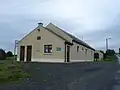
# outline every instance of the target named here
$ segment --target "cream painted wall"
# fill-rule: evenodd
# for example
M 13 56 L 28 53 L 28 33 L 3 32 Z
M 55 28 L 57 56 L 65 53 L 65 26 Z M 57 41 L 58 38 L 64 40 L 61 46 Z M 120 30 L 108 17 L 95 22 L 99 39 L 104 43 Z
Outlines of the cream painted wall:
M 71 60 L 72 61 L 76 60 L 81 61 L 86 61 L 84 60 L 88 61 L 86 60 L 90 61 L 88 60 L 93 61 L 94 59 L 94 51 L 79 44 L 75 42 L 73 42 L 74 44 L 71 48 L 71 53 L 70 51 L 71 57 L 70 56 Z M 79 51 L 77 53 L 77 46 L 79 46 Z M 87 49 L 87 54 L 85 53 L 85 49 Z M 84 50 L 82 50 L 83 47 Z M 92 53 L 91 54 L 91 52 L 92 52 Z
M 102 60 L 103 58 L 103 53 L 100 52 L 99 55 L 100 56 L 99 59 Z
M 22 40 L 20 41 L 19 46 L 20 47 L 21 45 L 25 45 L 23 46 L 27 47 L 27 45 L 31 45 L 33 46 L 32 49 L 32 60 L 37 60 L 37 61 L 45 59 L 47 60 L 48 59 L 54 59 L 58 60 L 57 59 L 60 61 L 61 59 L 61 62 L 64 62 L 64 50 L 65 46 L 64 44 L 64 40 L 60 38 L 51 32 L 44 28 L 43 27 L 37 27 L 36 29 Z M 52 53 L 50 54 L 45 54 L 44 51 L 44 45 L 49 45 L 47 44 L 52 44 Z M 56 52 L 56 47 L 60 47 L 62 50 L 58 52 L 57 50 Z M 41 36 L 41 40 L 37 40 L 37 36 Z M 19 59 L 20 52 L 19 47 L 18 50 L 18 57 Z M 40 30 L 40 31 L 39 33 L 37 29 L 39 28 Z M 26 59 L 26 54 L 25 57 Z

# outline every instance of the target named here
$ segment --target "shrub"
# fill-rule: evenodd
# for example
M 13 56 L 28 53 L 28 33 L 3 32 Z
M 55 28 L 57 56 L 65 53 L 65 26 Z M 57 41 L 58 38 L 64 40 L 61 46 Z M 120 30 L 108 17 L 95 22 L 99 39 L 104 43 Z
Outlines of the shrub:
M 0 49 L 0 60 L 5 60 L 6 58 L 6 54 L 4 50 L 2 49 Z
M 109 56 L 114 56 L 115 55 L 115 51 L 110 49 L 109 48 L 106 52 L 106 55 Z
M 13 55 L 14 54 L 10 51 L 8 51 L 6 55 L 8 56 L 6 57 L 12 57 Z

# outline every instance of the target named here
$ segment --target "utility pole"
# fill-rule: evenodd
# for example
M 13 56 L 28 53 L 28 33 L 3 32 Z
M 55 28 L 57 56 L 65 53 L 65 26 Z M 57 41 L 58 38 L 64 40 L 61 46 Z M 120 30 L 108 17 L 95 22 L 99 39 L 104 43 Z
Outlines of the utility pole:
M 108 49 L 108 39 L 106 37 L 106 52 Z
M 14 51 L 14 61 L 16 59 L 15 54 L 16 56 L 16 49 L 18 42 L 18 40 L 15 40 Z
M 106 38 L 106 51 L 109 49 L 108 45 L 109 47 L 108 40 L 112 38 Z

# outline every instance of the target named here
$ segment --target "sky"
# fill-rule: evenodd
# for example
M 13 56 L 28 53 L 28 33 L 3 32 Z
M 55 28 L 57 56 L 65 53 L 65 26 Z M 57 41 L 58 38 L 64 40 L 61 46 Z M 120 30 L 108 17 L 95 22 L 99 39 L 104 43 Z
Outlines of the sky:
M 7 51 L 9 50 L 13 50 L 14 48 L 14 44 L 15 40 L 19 40 L 21 39 L 28 33 L 36 27 L 37 27 L 37 23 L 42 22 L 45 26 L 49 23 L 51 22 L 66 31 L 73 34 L 74 35 L 86 42 L 94 48 L 100 50 L 105 50 L 105 38 L 112 38 L 108 40 L 109 42 L 109 48 L 111 49 L 115 49 L 117 52 L 120 45 L 120 39 L 119 41 L 120 35 L 120 1 L 118 0 L 1 0 L 0 3 L 0 48 L 2 48 Z

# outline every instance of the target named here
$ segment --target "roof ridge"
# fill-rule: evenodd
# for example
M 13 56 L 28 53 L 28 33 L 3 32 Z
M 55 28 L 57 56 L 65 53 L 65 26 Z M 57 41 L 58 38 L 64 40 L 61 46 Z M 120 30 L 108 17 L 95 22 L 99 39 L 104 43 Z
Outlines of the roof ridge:
M 78 43 L 83 45 L 94 50 L 96 49 L 94 49 L 89 45 L 85 42 L 74 35 L 69 33 L 69 32 L 66 31 L 51 23 L 50 23 L 47 25 L 51 24 L 55 27 L 63 32 L 73 39 L 75 41 Z M 46 27 L 47 27 L 47 26 L 46 25 Z

